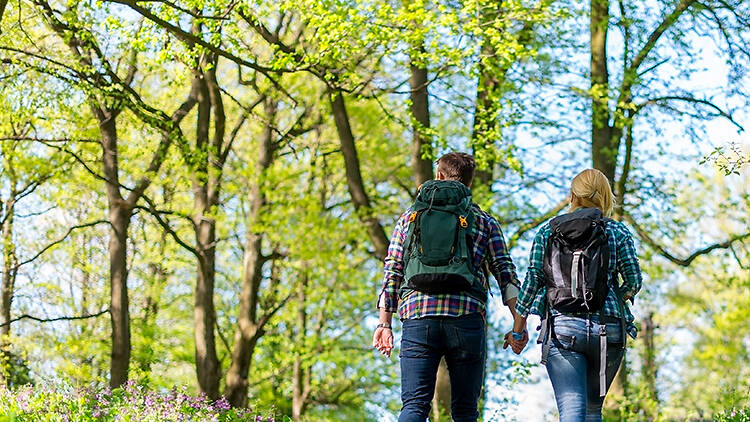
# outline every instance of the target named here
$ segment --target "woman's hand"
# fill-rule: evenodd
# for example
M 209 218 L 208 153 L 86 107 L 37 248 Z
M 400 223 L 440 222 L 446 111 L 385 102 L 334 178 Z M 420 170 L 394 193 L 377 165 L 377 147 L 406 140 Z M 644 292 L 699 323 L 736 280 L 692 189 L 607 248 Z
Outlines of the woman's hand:
M 505 334 L 504 339 L 503 349 L 505 349 L 510 345 L 514 353 L 519 354 L 522 352 L 529 340 L 528 334 L 525 329 L 522 333 L 522 337 L 520 340 L 516 340 L 513 336 L 514 332 L 512 331 Z

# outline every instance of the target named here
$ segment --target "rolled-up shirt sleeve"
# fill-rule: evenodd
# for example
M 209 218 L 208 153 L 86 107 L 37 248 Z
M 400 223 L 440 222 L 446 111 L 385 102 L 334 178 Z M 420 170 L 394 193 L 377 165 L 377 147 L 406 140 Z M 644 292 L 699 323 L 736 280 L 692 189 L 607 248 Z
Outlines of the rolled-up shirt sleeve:
M 642 286 L 642 277 L 636 250 L 632 236 L 628 229 L 620 223 L 618 228 L 619 232 L 617 247 L 617 270 L 622 278 L 622 283 L 620 287 L 620 295 L 625 296 L 632 298 L 638 293 Z
M 523 317 L 527 317 L 530 312 L 534 307 L 534 302 L 540 289 L 544 286 L 543 259 L 548 236 L 548 231 L 546 226 L 539 230 L 533 241 L 529 261 L 529 266 L 523 283 L 520 290 L 516 304 L 516 312 Z
M 488 225 L 489 230 L 488 257 L 489 270 L 498 282 L 504 305 L 510 300 L 517 297 L 519 292 L 519 282 L 517 276 L 515 265 L 513 263 L 498 222 L 493 218 L 489 218 Z
M 388 312 L 395 313 L 398 307 L 398 293 L 404 278 L 404 249 L 407 233 L 409 212 L 406 212 L 398 219 L 392 235 L 386 257 L 384 261 L 384 276 L 380 293 L 378 297 L 377 308 L 382 309 Z

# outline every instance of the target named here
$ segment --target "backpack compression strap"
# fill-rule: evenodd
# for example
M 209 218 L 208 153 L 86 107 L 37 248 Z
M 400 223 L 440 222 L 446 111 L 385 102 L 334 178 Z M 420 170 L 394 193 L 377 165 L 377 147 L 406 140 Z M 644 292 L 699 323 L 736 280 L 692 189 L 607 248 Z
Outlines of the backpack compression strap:
M 411 211 L 408 218 L 408 225 L 406 239 L 406 244 L 404 245 L 403 256 L 403 265 L 405 269 L 408 264 L 413 246 L 415 242 L 415 230 L 418 225 L 419 213 L 420 215 L 421 211 Z M 416 237 L 420 234 L 417 230 Z

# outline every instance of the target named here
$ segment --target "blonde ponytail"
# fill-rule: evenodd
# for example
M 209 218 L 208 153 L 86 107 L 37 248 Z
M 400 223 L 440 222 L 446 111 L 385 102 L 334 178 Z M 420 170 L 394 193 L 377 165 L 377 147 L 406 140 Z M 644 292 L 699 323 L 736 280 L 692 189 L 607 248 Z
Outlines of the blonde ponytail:
M 585 207 L 596 208 L 600 209 L 606 218 L 611 216 L 615 205 L 615 201 L 609 181 L 603 173 L 596 169 L 588 169 L 583 171 L 573 178 L 571 185 L 571 202 L 570 211 Z

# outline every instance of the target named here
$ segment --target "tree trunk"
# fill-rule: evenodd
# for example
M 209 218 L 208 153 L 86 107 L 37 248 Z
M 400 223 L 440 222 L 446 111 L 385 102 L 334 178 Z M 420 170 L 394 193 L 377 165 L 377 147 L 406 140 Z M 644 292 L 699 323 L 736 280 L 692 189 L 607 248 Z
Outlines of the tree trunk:
M 194 206 L 197 213 L 193 216 L 198 264 L 194 303 L 194 330 L 196 369 L 200 390 L 212 400 L 218 398 L 221 372 L 216 350 L 214 329 L 216 321 L 214 303 L 215 259 L 215 220 L 212 216 L 212 205 L 209 199 L 209 178 L 211 156 L 209 150 L 209 136 L 211 105 L 205 76 L 195 78 L 194 83 L 199 83 L 198 96 L 198 114 L 196 124 L 196 138 L 197 168 L 191 169 L 194 173 L 193 182 Z
M 474 156 L 484 154 L 485 150 L 492 148 L 492 143 L 495 132 L 499 135 L 498 118 L 499 107 L 498 103 L 500 79 L 501 75 L 496 68 L 483 61 L 478 64 L 479 70 L 479 78 L 477 88 L 477 96 L 475 105 L 471 144 Z M 489 191 L 493 178 L 493 172 L 494 162 L 490 162 L 485 166 L 478 168 L 475 174 L 474 187 L 483 187 Z M 489 41 L 485 40 L 482 45 L 481 52 L 483 57 L 488 58 L 496 54 Z M 491 21 L 491 16 L 486 18 Z M 494 11 L 490 14 L 494 16 Z
M 269 122 L 264 129 L 259 147 L 256 165 L 257 174 L 255 180 L 250 187 L 251 208 L 246 225 L 245 244 L 243 262 L 243 278 L 237 327 L 234 337 L 234 348 L 232 352 L 232 363 L 226 375 L 226 385 L 224 394 L 232 406 L 241 407 L 247 405 L 247 380 L 254 350 L 261 333 L 258 329 L 258 304 L 260 284 L 262 280 L 262 269 L 264 261 L 262 254 L 262 234 L 250 231 L 266 203 L 266 199 L 262 189 L 263 175 L 273 162 L 275 146 L 273 140 L 273 123 L 277 105 L 271 100 L 266 100 L 266 113 Z
M 95 267 L 93 265 L 92 254 L 90 249 L 90 237 L 85 233 L 80 237 L 82 238 L 80 246 L 78 247 L 80 252 L 78 255 L 79 263 L 82 272 L 81 281 L 81 291 L 86 292 L 90 291 L 92 282 L 91 272 L 88 270 Z M 80 315 L 86 315 L 91 313 L 88 294 L 82 294 L 79 311 Z M 81 336 L 86 336 L 89 328 L 86 324 L 80 324 L 80 332 Z
M 12 188 L 8 199 L 4 205 L 4 212 L 2 216 L 4 219 L 2 226 L 3 258 L 3 264 L 2 285 L 0 289 L 0 325 L 0 345 L 6 345 L 7 337 L 10 333 L 11 329 L 9 322 L 11 318 L 11 307 L 17 270 L 16 248 L 13 238 L 13 228 L 15 205 L 15 193 Z M 2 382 L 2 371 L 0 371 L 0 382 Z M 4 349 L 0 348 L 0 352 Z
M 361 221 L 365 226 L 375 249 L 374 253 L 378 259 L 383 260 L 387 253 L 389 241 L 379 221 L 375 215 L 363 184 L 360 167 L 355 144 L 355 139 L 350 124 L 343 97 L 340 91 L 330 91 L 329 97 L 340 142 L 341 150 L 344 159 L 348 189 L 358 215 Z
M 149 272 L 148 277 L 145 281 L 146 294 L 141 325 L 147 333 L 149 342 L 158 341 L 154 336 L 156 329 L 156 321 L 160 307 L 162 295 L 165 287 L 168 281 L 169 272 L 168 267 L 169 263 L 162 261 L 148 263 Z M 146 349 L 136 354 L 135 363 L 138 367 L 140 371 L 146 374 L 150 374 L 153 362 L 157 359 L 153 350 L 150 345 L 146 345 Z M 167 231 L 162 231 L 158 244 L 157 259 L 166 257 L 167 237 Z M 169 203 L 168 197 L 165 197 L 165 203 Z
M 0 385 L 8 386 L 8 381 L 6 378 L 6 369 L 10 369 L 8 360 L 9 356 L 6 352 L 10 347 L 9 337 L 11 329 L 10 325 L 11 315 L 11 308 L 17 271 L 17 264 L 15 244 L 13 238 L 13 225 L 16 195 L 15 190 L 15 182 L 11 180 L 11 191 L 7 201 L 5 202 L 2 216 L 4 220 L 2 226 L 3 260 L 2 286 L 0 286 L 0 327 Z
M 0 35 L 2 32 L 2 20 L 7 4 L 8 0 L 0 0 Z
M 147 285 L 148 290 L 145 300 L 143 319 L 143 326 L 152 326 L 155 322 L 159 309 L 161 297 L 168 278 L 169 273 L 168 266 L 162 261 L 149 263 L 150 281 Z M 167 232 L 162 230 L 158 244 L 158 257 L 162 257 L 166 256 L 167 238 Z M 165 203 L 170 203 L 171 194 L 165 189 L 164 196 Z
M 413 122 L 412 127 L 413 132 L 411 150 L 411 162 L 415 186 L 419 186 L 426 181 L 434 178 L 432 164 L 432 160 L 424 157 L 424 152 L 428 153 L 427 157 L 431 156 L 432 147 L 431 138 L 427 132 L 430 128 L 429 104 L 428 89 L 428 73 L 426 68 L 418 65 L 413 62 L 410 66 L 411 75 L 409 80 L 411 89 L 410 94 L 411 103 L 410 106 Z
M 647 394 L 646 398 L 650 402 L 645 405 L 646 410 L 654 416 L 655 407 L 658 403 L 658 398 L 656 386 L 657 372 L 656 358 L 656 353 L 654 341 L 654 333 L 655 327 L 653 319 L 653 311 L 644 318 L 643 325 L 643 335 L 644 341 L 642 367 L 642 371 Z
M 115 388 L 124 384 L 128 378 L 128 371 L 131 353 L 131 341 L 129 321 L 129 304 L 127 282 L 127 242 L 131 213 L 131 208 L 111 204 L 109 214 L 111 227 L 109 244 L 110 266 L 110 287 L 111 291 L 110 308 L 112 327 L 112 347 L 110 373 L 110 387 Z
M 305 351 L 304 345 L 307 334 L 306 290 L 308 281 L 306 273 L 301 278 L 298 288 L 297 297 L 298 304 L 297 321 L 297 339 L 295 347 L 299 348 L 296 352 L 293 367 L 293 388 L 292 411 L 292 419 L 296 421 L 300 419 L 307 406 L 307 401 L 310 391 L 310 384 L 309 369 L 303 361 L 302 356 Z
M 614 181 L 617 149 L 612 147 L 612 129 L 610 125 L 609 94 L 609 77 L 607 65 L 607 38 L 609 19 L 609 0 L 591 0 L 590 5 L 591 10 L 590 15 L 590 61 L 592 108 L 592 159 L 594 168 L 601 170 L 610 181 Z
M 101 135 L 102 159 L 104 173 L 106 180 L 106 191 L 109 209 L 110 232 L 109 237 L 110 289 L 110 311 L 112 331 L 111 335 L 112 345 L 110 368 L 110 388 L 116 388 L 122 385 L 127 381 L 131 352 L 131 339 L 129 321 L 129 304 L 127 284 L 127 246 L 128 230 L 132 213 L 132 208 L 122 197 L 120 192 L 116 118 L 120 111 L 102 108 L 92 100 L 91 108 L 98 121 Z
M 240 307 L 237 327 L 234 337 L 234 348 L 232 354 L 232 363 L 226 375 L 226 385 L 224 394 L 231 405 L 237 407 L 244 407 L 247 403 L 247 380 L 258 333 L 257 314 L 259 288 L 262 276 L 261 235 L 247 232 L 245 241 L 243 284 L 240 299 Z
M 214 293 L 215 265 L 215 221 L 211 218 L 204 216 L 197 233 L 197 240 L 200 256 L 200 260 L 195 293 L 194 310 L 195 344 L 196 361 L 198 381 L 201 391 L 213 400 L 219 397 L 219 383 L 221 376 L 221 371 L 216 351 L 214 330 L 216 321 L 213 297 Z

